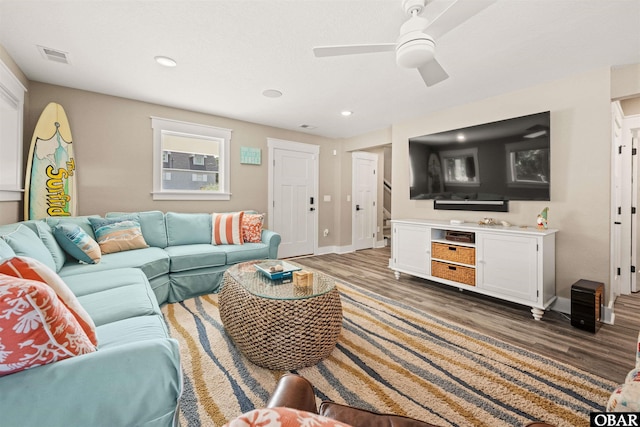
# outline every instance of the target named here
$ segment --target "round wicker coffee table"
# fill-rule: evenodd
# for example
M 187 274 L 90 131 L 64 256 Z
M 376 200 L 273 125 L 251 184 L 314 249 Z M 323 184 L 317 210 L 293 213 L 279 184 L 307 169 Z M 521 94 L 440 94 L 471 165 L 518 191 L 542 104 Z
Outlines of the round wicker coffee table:
M 219 296 L 219 305 L 221 320 L 228 334 L 242 353 L 255 364 L 273 370 L 291 370 L 314 365 L 329 355 L 334 348 L 341 330 L 342 320 L 342 308 L 339 294 L 333 279 L 317 271 L 313 271 L 313 285 L 302 288 L 290 283 L 269 279 L 257 270 L 254 264 L 267 262 L 264 259 L 235 265 L 226 270 L 222 289 Z M 275 264 L 280 261 L 272 260 Z

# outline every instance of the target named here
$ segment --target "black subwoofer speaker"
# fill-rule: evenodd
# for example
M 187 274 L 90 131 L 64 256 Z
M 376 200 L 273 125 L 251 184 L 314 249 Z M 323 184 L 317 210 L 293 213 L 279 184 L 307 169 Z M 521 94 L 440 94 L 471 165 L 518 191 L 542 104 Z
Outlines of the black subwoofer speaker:
M 572 285 L 571 292 L 571 322 L 572 326 L 595 333 L 599 329 L 601 320 L 601 306 L 603 303 L 603 296 L 604 284 L 602 283 L 581 279 Z

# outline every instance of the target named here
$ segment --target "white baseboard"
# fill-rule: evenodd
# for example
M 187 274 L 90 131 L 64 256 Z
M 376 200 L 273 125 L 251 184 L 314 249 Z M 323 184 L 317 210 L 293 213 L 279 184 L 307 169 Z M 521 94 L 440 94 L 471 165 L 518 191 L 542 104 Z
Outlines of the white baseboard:
M 334 253 L 337 254 L 341 254 L 353 252 L 355 251 L 354 247 L 352 245 L 348 245 L 346 246 L 334 246 L 318 247 L 318 249 L 316 255 L 322 255 Z

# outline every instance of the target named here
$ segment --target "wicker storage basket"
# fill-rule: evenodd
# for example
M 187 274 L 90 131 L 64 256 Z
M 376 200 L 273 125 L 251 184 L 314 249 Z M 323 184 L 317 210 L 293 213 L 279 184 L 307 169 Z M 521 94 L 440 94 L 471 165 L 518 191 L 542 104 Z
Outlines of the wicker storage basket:
M 475 266 L 475 248 L 434 242 L 432 244 L 432 258 L 434 258 Z
M 432 261 L 431 270 L 431 276 L 437 277 L 472 286 L 475 286 L 475 269 L 458 265 L 449 264 L 437 261 Z

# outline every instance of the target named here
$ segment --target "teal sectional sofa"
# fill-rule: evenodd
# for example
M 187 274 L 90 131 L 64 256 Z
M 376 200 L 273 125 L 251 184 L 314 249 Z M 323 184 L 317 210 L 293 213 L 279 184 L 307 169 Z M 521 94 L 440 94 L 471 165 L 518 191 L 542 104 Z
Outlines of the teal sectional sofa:
M 126 217 L 137 221 L 149 247 L 102 255 L 98 264 L 85 264 L 73 259 L 58 243 L 51 230 L 61 223 L 76 224 L 90 236 L 95 237 L 88 216 L 56 218 L 0 225 L 0 260 L 18 255 L 34 258 L 50 267 L 66 282 L 95 323 L 98 342 L 98 351 L 0 377 L 0 425 L 12 426 L 177 426 L 177 409 L 182 390 L 182 376 L 178 343 L 169 336 L 160 308 L 164 304 L 218 291 L 224 271 L 233 264 L 255 259 L 276 259 L 281 237 L 273 231 L 262 230 L 262 242 L 237 245 L 211 245 L 211 214 L 148 211 L 133 213 L 107 213 L 104 218 Z

